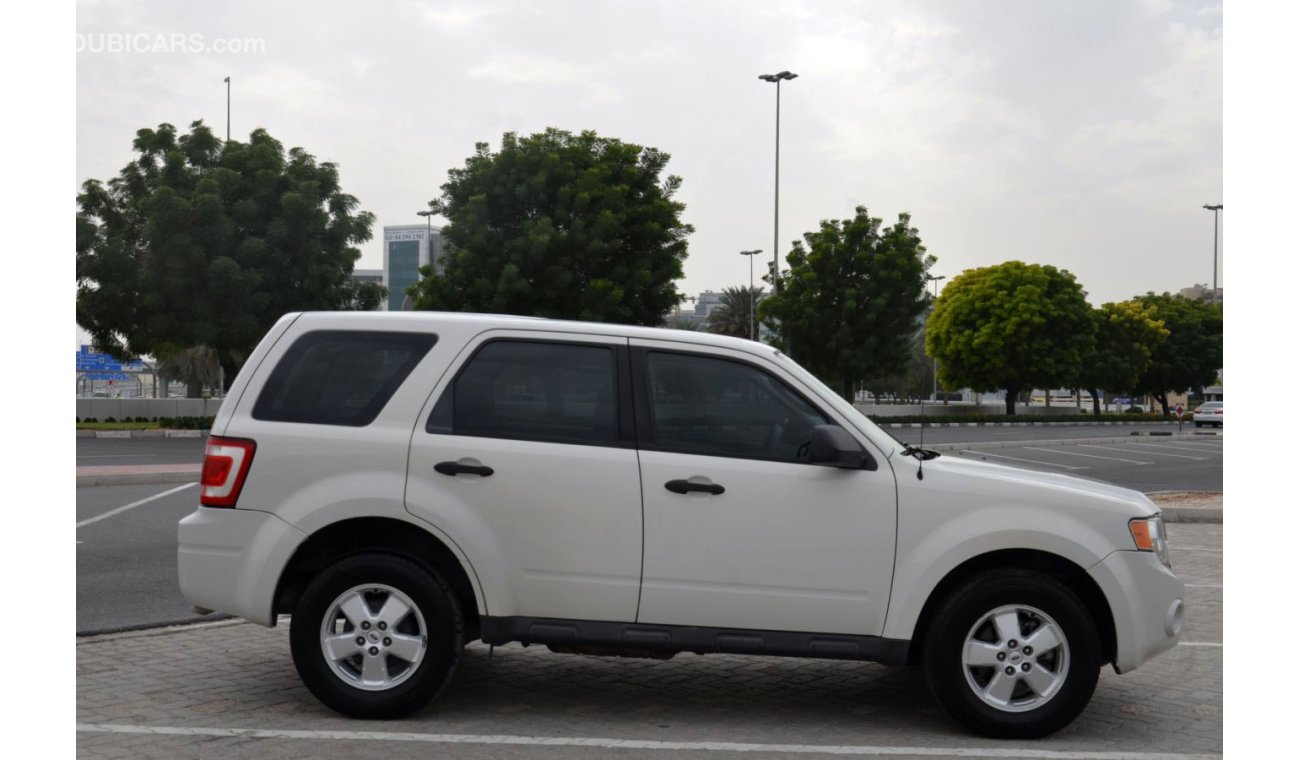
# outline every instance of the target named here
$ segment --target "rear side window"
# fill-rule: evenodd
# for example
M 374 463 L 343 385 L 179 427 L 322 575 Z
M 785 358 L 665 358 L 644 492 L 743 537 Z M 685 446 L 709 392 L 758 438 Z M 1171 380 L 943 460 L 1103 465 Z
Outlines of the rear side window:
M 593 445 L 614 444 L 618 441 L 615 356 L 613 348 L 604 346 L 504 340 L 489 342 L 478 350 L 439 399 L 425 427 L 431 433 L 532 440 Z
M 415 366 L 437 341 L 433 334 L 368 331 L 313 331 L 305 334 L 295 341 L 272 372 L 254 405 L 252 416 L 257 420 L 364 427 L 372 422 Z

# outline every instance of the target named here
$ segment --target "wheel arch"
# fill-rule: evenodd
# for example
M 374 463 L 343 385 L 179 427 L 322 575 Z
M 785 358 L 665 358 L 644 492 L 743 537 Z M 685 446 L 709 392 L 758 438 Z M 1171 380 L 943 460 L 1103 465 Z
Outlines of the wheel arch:
M 403 557 L 442 577 L 451 588 L 464 612 L 467 642 L 479 637 L 479 619 L 482 608 L 478 592 L 471 578 L 472 569 L 467 569 L 455 553 L 439 538 L 419 525 L 387 517 L 361 517 L 338 521 L 318 529 L 299 545 L 280 575 L 273 602 L 272 616 L 293 612 L 304 590 L 318 572 L 344 558 L 369 551 L 385 552 Z
M 913 631 L 908 656 L 909 664 L 920 663 L 923 645 L 930 624 L 942 603 L 960 583 L 980 572 L 1000 568 L 1020 568 L 1038 571 L 1050 576 L 1063 583 L 1075 593 L 1087 609 L 1097 631 L 1101 646 L 1102 663 L 1114 661 L 1117 655 L 1116 632 L 1114 618 L 1108 602 L 1102 590 L 1084 568 L 1061 556 L 1040 550 L 1024 549 L 1005 549 L 985 553 L 971 558 L 950 570 L 931 591 L 924 604 Z

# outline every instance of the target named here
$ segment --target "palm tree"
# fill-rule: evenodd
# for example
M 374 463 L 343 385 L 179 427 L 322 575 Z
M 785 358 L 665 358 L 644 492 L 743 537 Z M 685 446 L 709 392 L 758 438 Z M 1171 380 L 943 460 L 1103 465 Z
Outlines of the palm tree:
M 736 287 L 723 289 L 720 300 L 721 304 L 710 313 L 708 319 L 708 331 L 713 333 L 745 338 L 757 338 L 758 327 L 754 313 L 755 306 L 766 295 L 762 287 Z
M 211 347 L 200 345 L 181 350 L 158 357 L 157 374 L 164 379 L 164 385 L 172 380 L 185 382 L 188 398 L 200 398 L 204 386 L 219 387 L 221 380 L 221 367 L 215 352 Z

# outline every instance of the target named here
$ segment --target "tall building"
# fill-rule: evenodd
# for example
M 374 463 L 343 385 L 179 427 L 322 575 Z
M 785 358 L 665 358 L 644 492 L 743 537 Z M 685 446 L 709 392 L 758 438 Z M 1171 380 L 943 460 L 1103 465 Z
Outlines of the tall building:
M 435 274 L 441 274 L 443 245 L 439 227 L 430 228 L 426 224 L 394 225 L 384 227 L 384 254 L 383 285 L 388 288 L 387 311 L 412 310 L 411 300 L 406 291 L 420 279 L 419 267 L 433 263 Z

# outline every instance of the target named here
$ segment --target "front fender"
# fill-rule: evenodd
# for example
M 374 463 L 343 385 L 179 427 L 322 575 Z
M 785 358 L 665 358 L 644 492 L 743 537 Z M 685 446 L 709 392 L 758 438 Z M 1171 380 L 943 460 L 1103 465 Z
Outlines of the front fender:
M 1110 552 L 1110 545 L 1106 536 L 1084 523 L 1052 511 L 1025 505 L 999 505 L 967 510 L 961 514 L 924 525 L 900 526 L 900 539 L 893 586 L 884 631 L 885 638 L 911 640 L 924 606 L 942 580 L 957 567 L 979 556 L 1003 550 L 1034 550 L 1059 556 L 1086 570 Z M 989 531 L 988 525 L 1015 525 L 1010 528 Z M 904 541 L 904 534 L 912 534 L 912 541 Z

